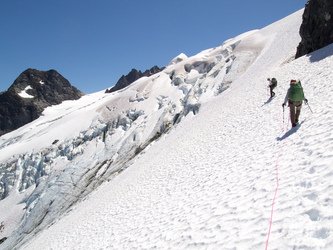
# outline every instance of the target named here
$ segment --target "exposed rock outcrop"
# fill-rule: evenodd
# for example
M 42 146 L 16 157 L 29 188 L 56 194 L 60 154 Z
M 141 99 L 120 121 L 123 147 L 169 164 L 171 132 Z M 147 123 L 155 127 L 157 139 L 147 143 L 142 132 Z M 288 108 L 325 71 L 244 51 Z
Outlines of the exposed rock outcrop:
M 7 91 L 0 93 L 0 136 L 4 134 L 12 131 L 38 118 L 46 107 L 59 104 L 65 100 L 76 100 L 83 96 L 84 94 L 76 88 L 71 85 L 67 79 L 66 79 L 55 70 L 41 71 L 34 69 L 27 69 L 18 77 Z
M 309 0 L 306 5 L 303 16 L 303 22 L 300 28 L 300 33 L 302 40 L 299 45 L 297 49 L 296 58 L 300 57 L 307 54 L 324 47 L 332 43 L 333 41 L 333 0 Z
M 125 76 L 123 74 L 122 76 L 118 81 L 116 84 L 116 85 L 109 89 L 107 89 L 105 93 L 111 93 L 124 88 L 140 78 L 145 76 L 148 77 L 159 72 L 163 70 L 165 68 L 161 68 L 161 69 L 157 66 L 155 66 L 150 69 L 151 70 L 146 70 L 146 71 L 142 73 L 140 70 L 132 69 L 130 73 Z

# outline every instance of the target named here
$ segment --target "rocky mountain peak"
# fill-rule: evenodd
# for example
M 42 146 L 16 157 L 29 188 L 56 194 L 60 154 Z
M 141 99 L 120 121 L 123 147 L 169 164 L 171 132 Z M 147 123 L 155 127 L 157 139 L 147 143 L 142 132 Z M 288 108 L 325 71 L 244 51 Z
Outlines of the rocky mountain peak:
M 7 91 L 0 93 L 0 136 L 16 129 L 38 118 L 46 107 L 59 104 L 66 100 L 76 100 L 84 95 L 81 91 L 71 85 L 67 79 L 66 79 L 55 70 L 41 71 L 34 69 L 27 69 L 19 75 L 19 76 L 9 88 Z
M 303 22 L 300 28 L 300 33 L 302 40 L 299 45 L 297 49 L 296 58 L 300 57 L 307 54 L 324 47 L 332 43 L 333 41 L 333 0 L 309 0 L 306 5 L 303 16 Z
M 38 102 L 43 106 L 44 101 L 47 107 L 50 104 L 58 104 L 65 100 L 78 99 L 84 94 L 71 85 L 67 79 L 66 79 L 60 74 L 55 70 L 44 71 L 40 71 L 35 69 L 28 69 L 22 72 L 9 89 L 9 91 L 13 91 L 23 98 L 27 99 L 28 97 L 23 97 L 23 92 L 26 92 L 30 98 L 33 98 L 35 102 Z
M 159 67 L 155 65 L 155 66 L 148 70 L 142 73 L 140 70 L 133 69 L 125 76 L 126 75 L 122 75 L 116 84 L 116 85 L 111 88 L 106 90 L 105 92 L 107 93 L 111 93 L 124 88 L 140 78 L 145 76 L 148 77 L 159 72 L 163 70 L 165 68 L 159 68 Z

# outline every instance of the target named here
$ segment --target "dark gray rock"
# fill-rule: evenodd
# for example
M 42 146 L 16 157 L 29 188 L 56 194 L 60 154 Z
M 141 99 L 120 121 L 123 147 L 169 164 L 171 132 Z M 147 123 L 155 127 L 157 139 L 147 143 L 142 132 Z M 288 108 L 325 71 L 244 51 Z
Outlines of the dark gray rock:
M 163 70 L 165 68 L 161 68 L 161 69 L 157 66 L 155 66 L 150 69 L 151 70 L 146 70 L 146 71 L 142 73 L 140 70 L 132 69 L 130 73 L 125 76 L 123 74 L 122 76 L 118 81 L 115 86 L 111 88 L 106 90 L 105 93 L 111 93 L 124 88 L 128 86 L 135 81 L 145 76 L 148 77 L 159 72 Z
M 43 71 L 39 71 L 35 69 L 27 69 L 18 77 L 7 91 L 0 93 L 0 136 L 4 134 L 12 131 L 38 118 L 46 107 L 59 104 L 66 100 L 76 100 L 83 96 L 84 94 L 76 88 L 71 85 L 67 79 L 66 79 L 55 70 Z M 25 98 L 25 96 L 20 93 L 25 93 L 32 98 Z
M 307 54 L 324 47 L 332 43 L 333 41 L 333 0 L 309 0 L 306 4 L 305 9 L 303 15 L 303 20 L 302 24 L 300 28 L 300 33 L 302 40 L 299 45 L 297 49 L 296 58 L 300 57 Z

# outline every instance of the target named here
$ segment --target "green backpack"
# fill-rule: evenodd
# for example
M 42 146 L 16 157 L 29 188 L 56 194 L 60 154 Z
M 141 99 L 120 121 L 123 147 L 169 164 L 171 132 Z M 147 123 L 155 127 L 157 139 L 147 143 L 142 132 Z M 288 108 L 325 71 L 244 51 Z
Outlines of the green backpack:
M 304 98 L 304 94 L 302 86 L 300 81 L 291 81 L 290 84 L 289 99 L 292 101 L 302 101 Z

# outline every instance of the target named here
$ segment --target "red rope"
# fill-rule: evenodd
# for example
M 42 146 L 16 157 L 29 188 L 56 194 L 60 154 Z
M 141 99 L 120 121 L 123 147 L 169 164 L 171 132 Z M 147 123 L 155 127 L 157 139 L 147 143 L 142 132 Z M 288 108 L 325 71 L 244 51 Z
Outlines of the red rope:
M 267 250 L 269 241 L 269 239 L 271 231 L 272 221 L 273 223 L 273 218 L 274 206 L 277 193 L 279 185 L 278 165 L 279 158 L 282 150 L 285 144 L 287 137 L 286 135 L 284 139 L 284 140 L 277 157 L 276 164 L 276 175 L 277 185 L 276 187 L 274 196 L 272 206 L 271 212 L 271 216 L 269 230 L 267 239 L 266 246 L 265 250 Z M 289 118 L 287 124 L 287 130 L 288 128 Z

